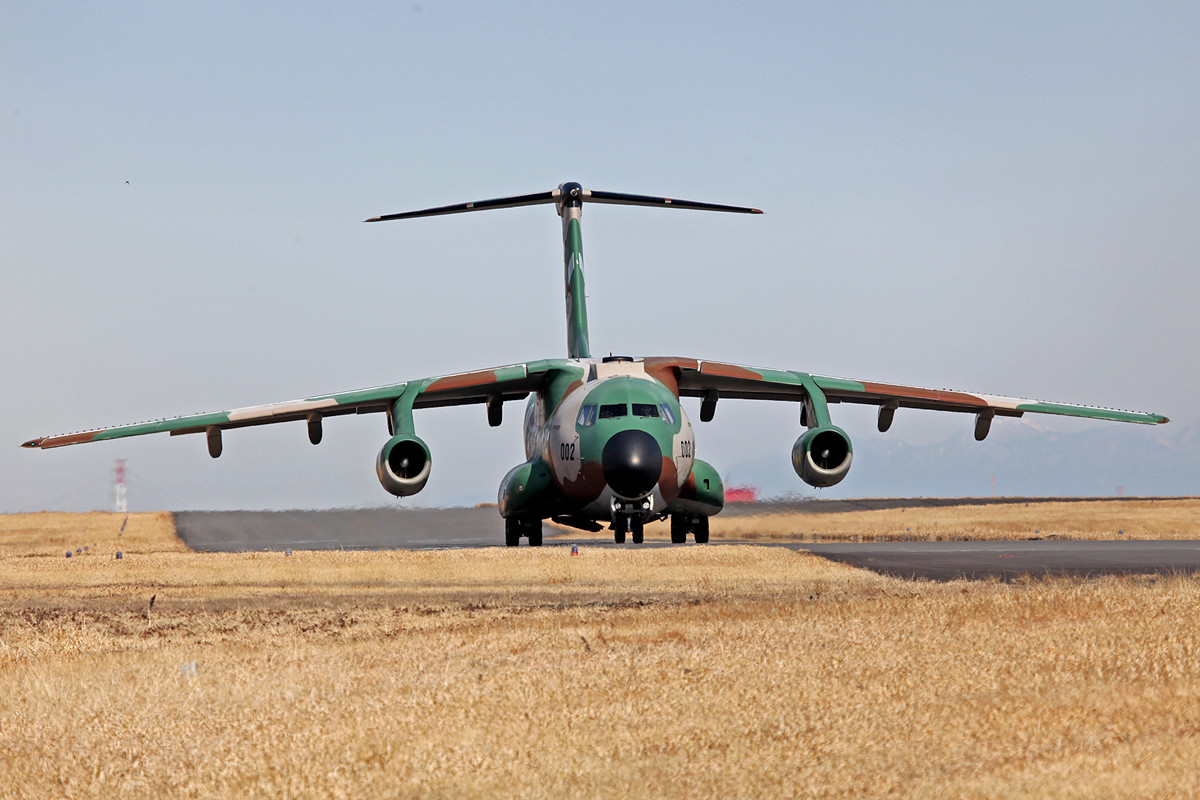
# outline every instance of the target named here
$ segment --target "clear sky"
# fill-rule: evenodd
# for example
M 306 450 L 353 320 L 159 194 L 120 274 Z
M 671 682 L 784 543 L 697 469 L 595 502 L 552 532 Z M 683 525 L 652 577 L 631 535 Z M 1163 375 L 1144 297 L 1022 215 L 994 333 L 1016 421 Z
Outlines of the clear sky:
M 309 446 L 302 423 L 229 432 L 221 460 L 208 459 L 202 437 L 154 436 L 39 452 L 16 447 L 34 436 L 263 403 L 565 354 L 559 221 L 549 206 L 374 225 L 360 223 L 372 215 L 548 189 L 571 179 L 593 188 L 762 207 L 759 217 L 589 205 L 583 217 L 593 352 L 695 356 L 842 376 L 1161 412 L 1178 431 L 1200 419 L 1200 47 L 1200 5 L 1193 3 L 366 3 L 32 3 L 0 2 L 0 257 L 3 273 L 0 511 L 109 507 L 113 459 L 128 458 L 132 508 L 276 508 L 389 504 L 372 464 L 387 435 L 382 414 L 328 420 L 322 446 Z M 504 427 L 488 428 L 482 407 L 417 412 L 417 429 L 433 450 L 434 472 L 421 504 L 491 501 L 502 474 L 523 458 L 518 406 L 509 405 Z M 698 454 L 720 468 L 789 447 L 799 428 L 792 406 L 728 402 L 698 434 Z M 914 412 L 898 416 L 890 436 L 925 442 L 956 434 L 971 418 Z M 835 408 L 835 420 L 854 437 L 874 428 L 870 411 Z

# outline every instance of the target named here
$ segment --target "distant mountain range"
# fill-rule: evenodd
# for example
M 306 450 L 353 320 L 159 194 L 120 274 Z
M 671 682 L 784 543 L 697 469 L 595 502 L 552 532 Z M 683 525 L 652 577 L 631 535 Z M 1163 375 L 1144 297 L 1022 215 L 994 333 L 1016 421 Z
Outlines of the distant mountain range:
M 790 469 L 790 441 L 783 452 L 736 464 L 723 471 L 730 483 L 756 485 L 762 497 L 799 496 L 840 497 L 923 497 L 989 496 L 994 494 L 1009 496 L 1200 495 L 1200 423 L 1152 427 L 1120 424 L 1101 425 L 1067 433 L 1048 425 L 1022 420 L 998 419 L 985 442 L 975 442 L 971 429 L 935 444 L 915 445 L 875 432 L 850 431 L 854 446 L 853 468 L 841 485 L 818 491 L 802 483 Z

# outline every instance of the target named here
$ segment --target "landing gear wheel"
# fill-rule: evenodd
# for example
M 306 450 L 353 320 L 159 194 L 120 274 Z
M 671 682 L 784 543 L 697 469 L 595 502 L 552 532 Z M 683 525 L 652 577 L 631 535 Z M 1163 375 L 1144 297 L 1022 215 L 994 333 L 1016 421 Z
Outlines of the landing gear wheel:
M 644 537 L 644 520 L 639 516 L 633 517 L 629 520 L 633 544 L 642 544 Z
M 626 540 L 626 534 L 630 531 L 632 520 L 627 514 L 618 513 L 614 515 L 612 527 L 614 534 L 614 540 L 616 544 L 624 544 Z
M 707 544 L 709 541 L 709 518 L 706 516 L 701 516 L 695 524 L 694 532 L 694 539 L 697 544 Z
M 673 544 L 680 544 L 685 543 L 688 531 L 688 519 L 679 514 L 674 514 L 670 516 L 671 536 L 671 540 Z
M 538 547 L 542 545 L 542 519 L 530 519 L 508 518 L 505 522 L 505 537 L 506 547 L 518 547 L 522 537 L 527 537 L 530 547 Z

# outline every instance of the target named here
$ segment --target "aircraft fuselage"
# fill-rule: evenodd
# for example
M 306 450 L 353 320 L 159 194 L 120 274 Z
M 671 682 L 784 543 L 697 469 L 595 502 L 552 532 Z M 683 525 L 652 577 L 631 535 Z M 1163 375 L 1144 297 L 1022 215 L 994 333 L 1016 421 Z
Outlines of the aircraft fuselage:
M 574 521 L 619 522 L 630 519 L 635 535 L 642 523 L 674 513 L 709 516 L 721 508 L 723 491 L 715 471 L 695 458 L 694 430 L 675 390 L 647 371 L 642 360 L 611 358 L 570 360 L 566 386 L 562 380 L 549 382 L 546 388 L 531 395 L 524 416 L 525 463 L 513 469 L 501 484 L 499 495 L 500 513 L 507 519 L 565 517 Z

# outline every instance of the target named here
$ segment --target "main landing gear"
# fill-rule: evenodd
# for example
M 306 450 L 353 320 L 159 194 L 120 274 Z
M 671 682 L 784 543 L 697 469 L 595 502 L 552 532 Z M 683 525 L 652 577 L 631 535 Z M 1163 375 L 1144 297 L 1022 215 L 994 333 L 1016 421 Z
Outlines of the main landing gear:
M 542 547 L 542 520 L 538 518 L 525 519 L 521 518 L 506 518 L 505 523 L 506 546 L 511 547 L 519 546 L 521 537 L 527 537 L 529 546 Z
M 671 541 L 675 544 L 685 543 L 689 533 L 697 544 L 706 544 L 709 540 L 709 518 L 705 516 L 693 516 L 681 514 L 672 514 L 671 519 Z

